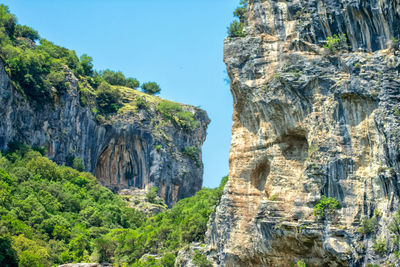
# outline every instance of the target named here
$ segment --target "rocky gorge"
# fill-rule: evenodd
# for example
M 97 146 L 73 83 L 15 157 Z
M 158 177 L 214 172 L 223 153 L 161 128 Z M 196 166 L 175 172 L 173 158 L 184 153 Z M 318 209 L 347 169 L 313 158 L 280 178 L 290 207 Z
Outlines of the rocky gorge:
M 400 54 L 398 50 L 400 31 L 400 2 L 396 0 L 322 0 L 318 1 L 306 0 L 280 1 L 276 0 L 248 0 L 244 32 L 246 37 L 226 38 L 224 57 L 230 79 L 234 105 L 229 180 L 215 215 L 211 218 L 207 234 L 208 258 L 217 266 L 292 266 L 302 264 L 309 266 L 399 266 L 398 218 L 396 214 L 399 206 L 400 136 L 399 89 Z M 327 198 L 337 201 L 338 207 L 319 217 L 315 208 Z
M 170 207 L 180 199 L 191 196 L 201 189 L 203 169 L 201 148 L 206 136 L 206 131 L 209 120 L 206 113 L 201 109 L 187 105 L 175 104 L 183 110 L 191 113 L 196 123 L 195 127 L 185 128 L 175 123 L 175 121 L 162 115 L 158 107 L 162 103 L 173 103 L 157 97 L 144 94 L 129 88 L 119 88 L 123 93 L 123 100 L 124 104 L 119 113 L 105 119 L 93 113 L 91 107 L 82 105 L 79 89 L 81 81 L 70 71 L 66 69 L 69 88 L 62 96 L 54 96 L 54 102 L 39 106 L 28 99 L 14 85 L 5 71 L 4 64 L 0 61 L 0 149 L 5 150 L 10 142 L 22 142 L 32 146 L 45 147 L 49 158 L 60 164 L 66 163 L 68 159 L 81 158 L 86 170 L 94 174 L 102 185 L 107 186 L 115 192 L 132 187 L 146 189 L 155 186 L 159 188 L 159 194 Z

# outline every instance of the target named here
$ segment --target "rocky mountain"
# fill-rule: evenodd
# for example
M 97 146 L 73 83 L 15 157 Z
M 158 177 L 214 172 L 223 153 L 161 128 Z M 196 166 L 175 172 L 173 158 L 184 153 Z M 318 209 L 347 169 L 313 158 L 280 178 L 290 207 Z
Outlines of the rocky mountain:
M 208 233 L 209 258 L 218 266 L 295 266 L 359 266 L 399 266 L 399 216 L 397 212 L 399 206 L 400 140 L 400 54 L 398 50 L 400 31 L 400 2 L 396 0 L 295 0 L 291 1 L 271 0 L 248 0 L 244 32 L 245 37 L 227 38 L 225 42 L 224 58 L 230 79 L 234 105 L 229 180 L 215 215 L 210 222 Z
M 93 173 L 102 184 L 116 191 L 132 187 L 148 189 L 153 186 L 159 187 L 159 194 L 169 206 L 173 205 L 180 199 L 191 196 L 201 189 L 203 169 L 201 148 L 206 136 L 206 131 L 209 120 L 205 111 L 198 108 L 169 101 L 128 88 L 122 87 L 117 88 L 122 94 L 123 105 L 116 114 L 105 117 L 96 115 L 91 107 L 82 105 L 79 90 L 83 81 L 76 78 L 74 73 L 65 68 L 68 90 L 59 96 L 54 93 L 52 102 L 40 105 L 32 101 L 16 87 L 5 71 L 4 63 L 0 61 L 0 149 L 4 150 L 12 142 L 21 142 L 33 146 L 45 146 L 49 158 L 61 164 L 76 158 L 82 159 L 85 170 Z M 176 112 L 185 112 L 190 115 L 192 125 L 181 125 L 185 122 L 176 118 Z

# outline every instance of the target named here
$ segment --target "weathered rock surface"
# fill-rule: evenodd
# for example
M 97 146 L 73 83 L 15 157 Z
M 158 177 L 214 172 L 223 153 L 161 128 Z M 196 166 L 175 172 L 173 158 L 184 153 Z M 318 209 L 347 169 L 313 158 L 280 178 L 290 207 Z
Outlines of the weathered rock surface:
M 205 244 L 196 242 L 195 242 L 179 250 L 175 263 L 175 267 L 194 267 L 199 266 L 194 259 L 195 258 L 194 254 L 198 253 L 205 256 L 207 248 Z M 203 262 L 204 266 L 205 266 L 206 262 Z
M 167 207 L 164 203 L 163 199 L 157 196 L 152 202 L 149 202 L 149 199 L 147 199 L 147 194 L 146 190 L 137 188 L 131 188 L 127 189 L 123 189 L 118 191 L 118 195 L 120 195 L 124 201 L 128 202 L 129 206 L 138 210 L 149 216 L 153 216 L 161 212 L 166 211 Z
M 59 163 L 65 163 L 68 157 L 79 157 L 83 160 L 86 170 L 93 173 L 102 184 L 114 190 L 131 187 L 144 188 L 155 186 L 159 187 L 159 194 L 170 207 L 181 198 L 192 196 L 201 189 L 203 169 L 201 158 L 201 148 L 206 136 L 206 130 L 209 120 L 206 114 L 203 110 L 190 106 L 182 105 L 183 109 L 192 113 L 195 119 L 199 123 L 196 129 L 185 129 L 164 118 L 157 109 L 157 104 L 147 102 L 147 108 L 142 108 L 130 113 L 117 114 L 105 122 L 98 122 L 89 107 L 83 107 L 80 103 L 78 89 L 78 81 L 72 73 L 67 76 L 71 86 L 66 93 L 59 97 L 55 97 L 55 104 L 50 104 L 39 107 L 28 100 L 14 88 L 4 69 L 3 63 L 0 61 L 0 149 L 6 149 L 9 142 L 14 141 L 20 141 L 35 146 L 46 146 L 49 158 Z M 195 147 L 195 155 L 189 157 L 182 152 L 188 147 Z
M 400 245 L 390 237 L 397 235 L 388 228 L 399 205 L 400 139 L 400 55 L 391 48 L 395 47 L 400 33 L 400 1 L 301 0 L 286 1 L 268 0 L 248 0 L 248 36 L 241 38 L 228 38 L 225 42 L 225 60 L 230 78 L 234 104 L 229 180 L 220 204 L 207 232 L 210 259 L 218 266 L 290 266 L 302 259 L 310 266 L 364 266 L 369 263 L 399 267 L 399 260 L 393 253 Z M 342 207 L 323 221 L 313 215 L 313 208 L 323 195 L 337 199 Z M 343 33 L 348 37 L 348 48 L 331 54 L 322 47 L 329 36 Z M 362 221 L 371 218 L 378 223 L 372 232 L 363 235 Z M 386 246 L 383 253 L 373 245 L 380 242 Z

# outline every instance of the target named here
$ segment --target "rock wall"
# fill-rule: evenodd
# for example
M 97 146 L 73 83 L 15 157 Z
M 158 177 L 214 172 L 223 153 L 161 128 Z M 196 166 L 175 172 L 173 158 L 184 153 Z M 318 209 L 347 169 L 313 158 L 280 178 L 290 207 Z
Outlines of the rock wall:
M 67 157 L 80 157 L 83 161 L 87 171 L 92 172 L 102 184 L 114 190 L 131 187 L 144 188 L 156 185 L 159 189 L 159 194 L 169 206 L 175 204 L 179 199 L 191 196 L 201 189 L 203 170 L 201 148 L 206 136 L 206 130 L 209 120 L 205 112 L 197 108 L 189 106 L 184 106 L 186 110 L 192 112 L 199 123 L 199 127 L 191 130 L 184 129 L 162 117 L 158 111 L 156 105 L 149 104 L 147 109 L 138 109 L 135 114 L 116 115 L 106 122 L 102 123 L 98 122 L 89 107 L 83 107 L 79 102 L 78 81 L 72 73 L 67 76 L 71 86 L 66 93 L 59 97 L 55 96 L 54 103 L 42 106 L 38 106 L 30 101 L 15 89 L 5 71 L 3 63 L 0 61 L 0 149 L 5 150 L 10 141 L 18 141 L 37 146 L 45 146 L 49 158 L 61 164 L 66 162 Z M 195 161 L 183 153 L 186 147 L 196 147 Z
M 267 0 L 248 0 L 248 25 L 245 29 L 247 36 L 242 38 L 227 38 L 225 42 L 224 58 L 230 78 L 234 104 L 229 180 L 215 215 L 211 220 L 207 234 L 210 258 L 218 266 L 292 266 L 302 259 L 310 266 L 364 266 L 370 263 L 388 266 L 400 266 L 395 251 L 399 249 L 398 241 L 392 239 L 400 233 L 389 229 L 399 205 L 400 139 L 400 54 L 396 50 L 400 33 L 400 1 L 396 0 L 300 0 L 287 1 Z M 314 216 L 313 209 L 323 196 L 334 198 L 339 201 L 341 208 L 322 218 Z M 323 48 L 327 38 L 336 34 L 347 36 L 348 43 L 332 52 Z M 366 231 L 367 222 L 373 223 L 372 231 Z M 377 249 L 377 244 L 384 244 L 384 250 Z

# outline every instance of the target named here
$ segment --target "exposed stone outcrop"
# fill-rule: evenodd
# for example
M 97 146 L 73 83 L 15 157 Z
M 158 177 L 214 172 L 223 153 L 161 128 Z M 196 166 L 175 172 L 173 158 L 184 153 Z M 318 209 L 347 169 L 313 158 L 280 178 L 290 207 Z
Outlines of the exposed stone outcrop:
M 148 192 L 146 190 L 137 188 L 130 188 L 128 189 L 123 189 L 118 192 L 122 199 L 127 202 L 129 206 L 138 210 L 149 216 L 153 216 L 157 214 L 166 210 L 167 208 L 162 199 L 158 196 L 155 197 L 154 200 L 149 200 L 147 197 Z
M 54 96 L 55 103 L 39 106 L 26 99 L 12 84 L 4 69 L 3 63 L 0 61 L 0 149 L 6 149 L 9 142 L 17 140 L 35 146 L 46 146 L 49 158 L 59 163 L 65 163 L 68 157 L 78 157 L 82 158 L 87 171 L 92 172 L 103 185 L 115 190 L 132 187 L 147 188 L 156 185 L 159 189 L 159 194 L 170 207 L 181 198 L 192 196 L 201 189 L 203 170 L 201 148 L 206 136 L 206 130 L 209 120 L 204 110 L 182 104 L 183 109 L 192 113 L 199 126 L 192 129 L 184 129 L 161 115 L 157 108 L 157 103 L 147 103 L 146 108 L 137 108 L 130 112 L 122 112 L 108 119 L 104 122 L 98 122 L 90 108 L 81 106 L 78 90 L 78 81 L 70 71 L 68 77 L 70 88 L 61 97 Z M 125 95 L 124 102 L 131 102 L 130 96 L 141 93 L 133 91 Z M 187 156 L 184 152 L 188 146 L 194 155 Z M 156 101 L 164 101 L 158 98 L 153 97 Z
M 209 257 L 219 266 L 290 266 L 302 259 L 310 266 L 363 266 L 369 263 L 399 265 L 399 260 L 391 253 L 398 249 L 398 243 L 390 238 L 396 234 L 387 228 L 399 206 L 400 140 L 400 59 L 395 38 L 400 39 L 400 2 L 396 0 L 371 0 L 361 1 L 339 0 L 303 1 L 249 0 L 247 36 L 242 38 L 228 38 L 225 42 L 225 60 L 230 78 L 234 104 L 229 180 L 220 204 L 208 230 Z M 323 195 L 337 199 L 342 207 L 322 221 L 313 215 L 313 208 Z M 347 36 L 348 42 L 334 51 L 322 48 L 328 37 L 336 34 Z M 372 218 L 377 225 L 366 234 L 361 222 Z M 385 251 L 380 251 L 375 244 L 385 244 Z

